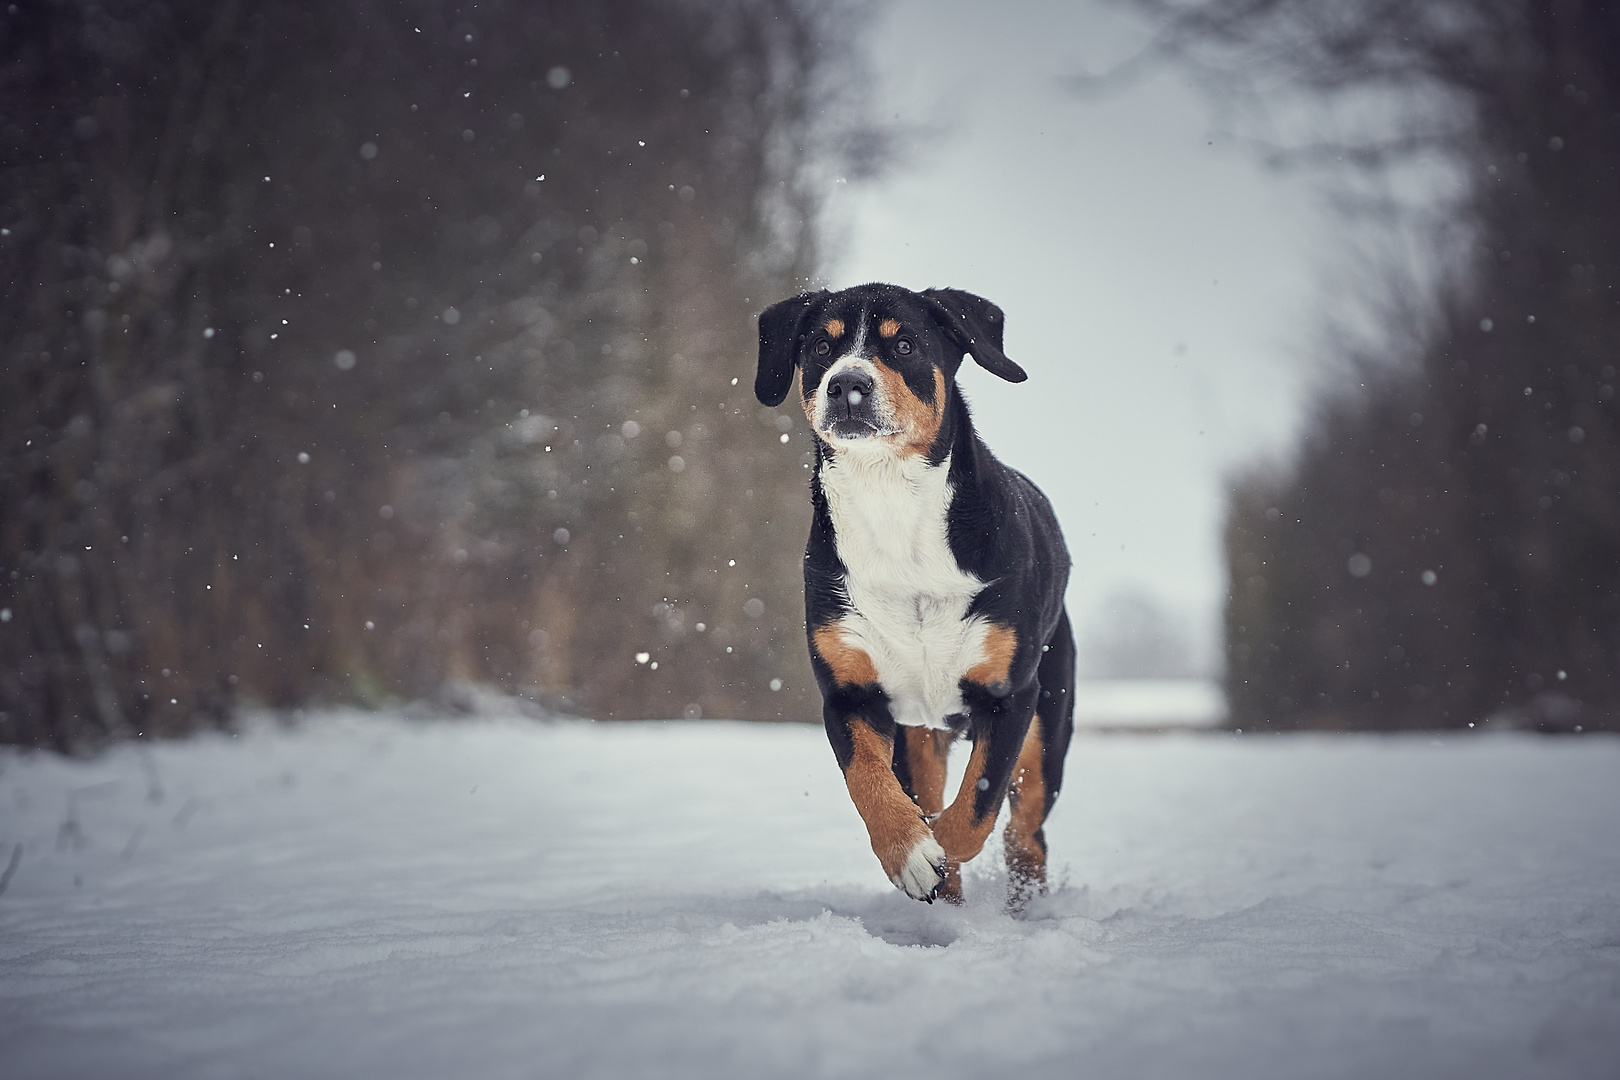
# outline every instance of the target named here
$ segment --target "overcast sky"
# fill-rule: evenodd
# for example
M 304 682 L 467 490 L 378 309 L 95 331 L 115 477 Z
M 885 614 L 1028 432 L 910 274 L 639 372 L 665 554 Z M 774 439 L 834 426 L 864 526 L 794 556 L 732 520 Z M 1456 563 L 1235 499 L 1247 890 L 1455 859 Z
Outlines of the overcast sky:
M 1321 321 L 1325 261 L 1349 226 L 1325 209 L 1308 180 L 1271 171 L 1215 126 L 1216 110 L 1191 84 L 1169 71 L 1105 96 L 1075 96 L 1061 84 L 1067 74 L 1104 71 L 1146 40 L 1143 26 L 1100 3 L 895 0 L 867 39 L 880 80 L 881 115 L 902 125 L 935 131 L 879 182 L 837 185 L 830 218 L 840 245 L 828 275 L 833 288 L 882 279 L 917 289 L 951 285 L 984 295 L 1006 310 L 1006 353 L 1029 371 L 1030 381 L 1014 387 L 968 365 L 961 380 L 986 439 L 1003 460 L 1033 476 L 1057 505 L 1075 563 L 1069 606 L 1079 626 L 1097 625 L 1109 595 L 1123 587 L 1147 592 L 1186 619 L 1205 659 L 1214 664 L 1225 588 L 1220 539 L 1226 482 L 1239 466 L 1285 449 L 1301 418 L 1311 345 Z

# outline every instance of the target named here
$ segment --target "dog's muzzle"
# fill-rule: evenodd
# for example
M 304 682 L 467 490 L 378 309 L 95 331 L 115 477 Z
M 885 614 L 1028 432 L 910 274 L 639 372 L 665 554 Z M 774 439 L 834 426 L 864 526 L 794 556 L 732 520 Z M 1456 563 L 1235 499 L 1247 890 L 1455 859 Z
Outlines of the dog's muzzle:
M 829 379 L 824 389 L 826 427 L 833 434 L 843 437 L 859 437 L 874 434 L 880 427 L 874 394 L 874 381 L 871 375 L 858 369 L 847 369 L 836 374 Z

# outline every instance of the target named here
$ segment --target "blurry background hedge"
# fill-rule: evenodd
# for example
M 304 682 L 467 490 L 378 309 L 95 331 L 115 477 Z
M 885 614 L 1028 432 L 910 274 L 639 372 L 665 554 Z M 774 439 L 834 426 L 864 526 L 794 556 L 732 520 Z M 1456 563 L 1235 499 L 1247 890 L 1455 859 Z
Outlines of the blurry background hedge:
M 169 734 L 227 721 L 235 704 L 416 698 L 467 681 L 598 716 L 814 717 L 796 559 L 807 525 L 802 418 L 752 401 L 753 312 L 799 286 L 817 260 L 812 181 L 871 142 L 850 119 L 849 74 L 830 63 L 853 27 L 847 14 L 769 0 L 528 3 L 63 0 L 16 5 L 0 17 L 0 710 L 0 741 L 79 749 L 130 733 Z

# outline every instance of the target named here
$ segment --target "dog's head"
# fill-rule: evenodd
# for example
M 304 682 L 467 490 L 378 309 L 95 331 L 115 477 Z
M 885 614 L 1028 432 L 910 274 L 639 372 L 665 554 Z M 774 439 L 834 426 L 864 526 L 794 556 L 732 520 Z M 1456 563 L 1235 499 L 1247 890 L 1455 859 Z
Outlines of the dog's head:
M 871 284 L 835 292 L 807 293 L 775 304 L 761 313 L 759 360 L 755 389 L 757 398 L 766 405 L 780 405 L 790 389 L 795 368 L 799 368 L 804 409 L 817 436 L 836 450 L 878 446 L 903 456 L 928 453 L 934 442 L 964 353 L 997 376 L 1015 383 L 1027 379 L 1026 373 L 1002 352 L 1004 315 L 994 303 L 955 289 L 932 289 L 917 293 L 891 285 Z

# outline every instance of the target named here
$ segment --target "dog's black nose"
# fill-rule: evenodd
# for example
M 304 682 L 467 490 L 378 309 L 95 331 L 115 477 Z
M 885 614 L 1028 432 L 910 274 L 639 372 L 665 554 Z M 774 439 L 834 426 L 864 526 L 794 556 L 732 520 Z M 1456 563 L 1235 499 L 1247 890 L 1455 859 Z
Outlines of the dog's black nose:
M 871 395 L 874 384 L 872 376 L 857 370 L 846 370 L 835 375 L 828 382 L 826 393 L 832 403 L 846 402 L 852 407 Z

